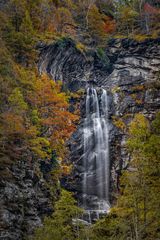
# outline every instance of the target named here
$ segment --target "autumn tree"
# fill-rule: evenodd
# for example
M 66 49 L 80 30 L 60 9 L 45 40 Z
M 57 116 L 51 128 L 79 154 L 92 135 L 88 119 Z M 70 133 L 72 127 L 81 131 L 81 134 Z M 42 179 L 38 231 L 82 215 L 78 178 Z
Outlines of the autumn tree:
M 57 8 L 56 16 L 57 28 L 58 32 L 66 34 L 75 35 L 74 29 L 75 27 L 75 23 L 71 13 L 69 9 L 64 7 L 59 7 L 61 8 Z
M 41 124 L 41 130 L 44 136 L 46 136 L 49 140 L 52 148 L 56 150 L 57 154 L 62 157 L 64 157 L 65 149 L 64 143 L 68 139 L 75 128 L 72 121 L 77 121 L 78 117 L 68 111 L 69 104 L 67 95 L 61 91 L 61 84 L 55 82 L 51 80 L 45 75 L 40 78 L 35 79 L 34 88 L 34 95 L 29 95 L 29 100 L 33 105 L 34 111 L 38 111 L 39 117 L 39 124 Z
M 160 20 L 160 8 L 157 8 L 153 6 L 148 3 L 146 3 L 145 2 L 144 7 L 143 17 L 145 21 L 144 20 L 145 25 L 145 29 L 147 33 L 151 33 L 149 32 L 153 29 L 155 29 L 156 25 L 158 28 L 157 24 L 158 26 L 157 22 L 159 18 Z
M 159 32 L 158 27 L 158 22 L 160 11 L 159 5 L 156 4 L 155 1 L 139 0 L 141 1 L 135 0 L 123 0 L 116 3 L 117 8 L 116 12 L 117 26 L 118 31 L 122 34 L 123 32 L 123 34 L 127 33 L 127 35 L 132 34 L 132 37 L 137 34 L 142 35 L 150 34 L 154 37 L 158 36 Z
M 120 30 L 120 33 L 127 33 L 125 34 L 129 35 L 129 33 L 133 33 L 136 26 L 136 20 L 138 17 L 139 13 L 133 8 L 129 5 L 119 5 L 118 10 L 118 14 L 117 19 L 119 22 L 117 28 L 119 32 Z
M 79 118 L 68 111 L 69 104 L 67 95 L 61 92 L 61 85 L 51 80 L 46 76 L 38 77 L 33 71 L 24 69 L 24 68 L 14 63 L 11 59 L 9 54 L 5 48 L 2 49 L 3 55 L 1 69 L 2 75 L 0 79 L 2 84 L 1 87 L 2 92 L 1 99 L 1 110 L 0 115 L 1 119 L 0 123 L 1 133 L 0 137 L 1 139 L 0 146 L 2 155 L 13 160 L 20 159 L 26 154 L 36 158 L 45 158 L 49 159 L 53 150 L 56 151 L 59 157 L 63 158 L 66 152 L 66 149 L 64 144 L 72 132 L 75 128 L 73 122 Z
M 94 6 L 93 4 L 89 10 L 88 15 L 88 27 L 92 36 L 95 40 L 96 42 L 100 41 L 104 42 L 106 37 L 106 34 L 104 29 L 105 27 L 105 25 L 102 14 L 99 11 L 96 5 L 94 3 Z

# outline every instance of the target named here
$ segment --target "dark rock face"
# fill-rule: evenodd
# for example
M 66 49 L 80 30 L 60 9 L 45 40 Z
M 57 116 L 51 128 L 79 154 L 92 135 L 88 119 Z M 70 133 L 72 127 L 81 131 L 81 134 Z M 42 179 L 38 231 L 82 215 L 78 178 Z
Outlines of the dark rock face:
M 10 0 L 9 0 L 1 0 L 0 3 L 0 9 L 1 9 L 7 5 L 9 1 L 10 3 Z
M 10 178 L 6 178 L 2 176 L 1 183 L 0 182 L 1 188 L 0 194 L 1 198 L 0 202 L 1 208 L 1 219 L 0 223 L 1 229 L 0 239 L 5 240 L 20 240 L 25 239 L 26 235 L 31 236 L 33 233 L 35 228 L 41 226 L 43 217 L 52 213 L 53 210 L 52 205 L 50 189 L 48 188 L 47 183 L 45 177 L 48 175 L 38 172 L 36 168 L 39 167 L 33 162 L 21 161 L 9 168 L 10 174 Z M 51 162 L 49 165 L 52 166 Z M 49 171 L 48 176 L 49 178 Z
M 91 82 L 94 84 L 100 83 L 100 81 L 108 76 L 111 71 L 112 67 L 109 60 L 104 62 L 101 58 L 96 51 L 91 51 L 91 50 L 86 53 L 84 53 L 77 49 L 75 44 L 72 40 L 68 39 L 60 41 L 55 44 L 47 46 L 40 47 L 41 51 L 39 61 L 39 69 L 40 73 L 43 72 L 47 72 L 55 81 L 60 80 L 64 82 L 66 88 L 72 91 L 75 91 L 81 88 L 85 88 L 88 83 Z
M 110 114 L 110 121 L 114 123 L 110 129 L 110 146 L 111 176 L 110 181 L 111 195 L 110 197 L 113 202 L 115 191 L 118 191 L 119 185 L 119 178 L 121 170 L 127 168 L 130 160 L 130 157 L 126 149 L 125 144 L 127 137 L 125 130 L 120 127 L 115 127 L 118 125 L 128 125 L 136 113 L 143 113 L 150 119 L 154 117 L 155 113 L 160 109 L 160 92 L 158 86 L 154 87 L 156 79 L 156 74 L 158 73 L 160 65 L 160 39 L 153 40 L 149 40 L 139 43 L 133 40 L 124 39 L 120 40 L 111 40 L 105 50 L 105 57 L 98 54 L 98 51 L 90 50 L 85 54 L 76 49 L 75 45 L 72 40 L 67 40 L 60 44 L 60 43 L 43 47 L 40 56 L 39 66 L 40 72 L 46 71 L 56 80 L 61 79 L 70 91 L 75 91 L 81 88 L 86 88 L 91 85 L 95 87 L 104 87 L 110 94 L 109 108 Z M 71 152 L 71 160 L 74 166 L 73 174 L 66 181 L 65 186 L 76 193 L 77 193 L 78 199 L 81 203 L 81 177 L 83 153 L 83 119 L 85 116 L 85 94 L 81 102 L 81 123 L 77 126 L 77 130 L 73 135 L 69 143 Z
M 114 64 L 114 68 L 112 72 L 103 82 L 105 87 L 109 89 L 112 92 L 113 100 L 112 104 L 114 109 L 113 114 L 113 118 L 116 119 L 117 123 L 121 121 L 127 126 L 131 121 L 136 113 L 142 113 L 149 119 L 153 119 L 157 111 L 160 110 L 160 90 L 159 92 L 160 82 L 158 85 L 158 77 L 157 77 L 160 67 L 160 39 L 155 40 L 148 40 L 142 43 L 138 43 L 134 41 L 125 40 L 119 41 L 119 40 L 110 42 L 110 49 L 105 51 L 109 56 L 116 55 L 117 59 Z M 111 183 L 112 189 L 118 188 L 119 183 L 119 174 L 122 169 L 126 169 L 130 160 L 130 157 L 126 149 L 125 144 L 127 137 L 125 129 L 117 129 L 118 131 L 111 133 L 113 140 L 111 146 L 111 158 L 112 166 L 111 173 L 112 177 Z

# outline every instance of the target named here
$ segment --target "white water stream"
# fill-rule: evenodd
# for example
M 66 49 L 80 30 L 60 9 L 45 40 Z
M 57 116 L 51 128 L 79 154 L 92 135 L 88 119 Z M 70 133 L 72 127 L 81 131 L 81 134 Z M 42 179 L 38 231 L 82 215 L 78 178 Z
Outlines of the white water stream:
M 95 88 L 87 88 L 86 105 L 86 117 L 84 121 L 84 129 L 83 127 L 84 135 L 84 146 L 83 167 L 84 167 L 82 191 L 83 195 L 83 206 L 86 211 L 92 212 L 96 212 L 98 218 L 100 213 L 104 213 L 109 211 L 109 138 L 108 109 L 108 100 L 107 91 L 102 88 L 99 97 Z

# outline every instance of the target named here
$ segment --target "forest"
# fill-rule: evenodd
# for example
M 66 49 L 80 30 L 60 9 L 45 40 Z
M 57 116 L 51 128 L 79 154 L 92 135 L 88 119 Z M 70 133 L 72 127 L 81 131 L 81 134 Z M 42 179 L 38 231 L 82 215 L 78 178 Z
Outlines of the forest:
M 70 150 L 67 144 L 81 122 L 81 114 L 80 103 L 84 96 L 84 89 L 74 92 L 66 87 L 61 79 L 55 81 L 47 71 L 40 73 L 37 66 L 39 59 L 39 50 L 43 45 L 61 43 L 68 39 L 74 42 L 76 50 L 86 58 L 87 52 L 95 50 L 102 60 L 106 61 L 105 52 L 108 41 L 126 39 L 143 44 L 150 39 L 154 41 L 160 38 L 160 0 L 154 0 L 20 0 L 0 0 L 0 57 L 0 150 L 1 188 L 5 182 L 16 182 L 11 170 L 11 167 L 25 161 L 30 165 L 35 166 L 36 174 L 40 174 L 41 162 L 53 162 L 53 168 L 48 180 L 52 204 L 52 210 L 49 214 L 42 217 L 42 223 L 34 229 L 34 233 L 28 236 L 24 233 L 23 237 L 14 237 L 7 235 L 0 235 L 2 240 L 111 240 L 160 240 L 160 125 L 160 104 L 154 112 L 151 110 L 146 116 L 143 111 L 135 113 L 128 125 L 123 122 L 123 116 L 119 119 L 112 117 L 113 123 L 119 131 L 127 136 L 125 145 L 130 158 L 128 169 L 122 168 L 119 177 L 119 186 L 111 201 L 110 211 L 91 224 L 84 224 L 81 219 L 85 210 L 79 206 L 74 191 L 69 191 L 59 184 L 70 175 L 73 169 L 74 165 L 70 156 Z M 158 95 L 160 88 L 160 71 L 155 74 L 154 87 L 145 84 L 144 89 L 153 88 Z M 139 83 L 139 91 L 143 90 L 143 86 Z M 114 91 L 119 91 L 115 86 Z M 138 99 L 137 104 L 142 104 Z

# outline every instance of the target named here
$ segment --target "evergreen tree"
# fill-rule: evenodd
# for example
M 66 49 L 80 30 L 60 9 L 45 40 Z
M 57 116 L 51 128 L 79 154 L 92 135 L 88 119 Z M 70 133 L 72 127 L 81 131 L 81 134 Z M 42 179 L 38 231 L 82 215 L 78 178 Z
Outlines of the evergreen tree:
M 76 206 L 76 202 L 71 193 L 66 191 L 67 190 L 62 190 L 61 192 L 61 196 L 60 198 L 55 205 L 55 211 L 52 216 L 45 219 L 43 227 L 38 229 L 36 232 L 34 240 L 72 240 L 77 239 L 77 232 L 76 228 L 73 224 L 73 218 L 77 218 L 78 216 L 82 214 L 82 210 Z

